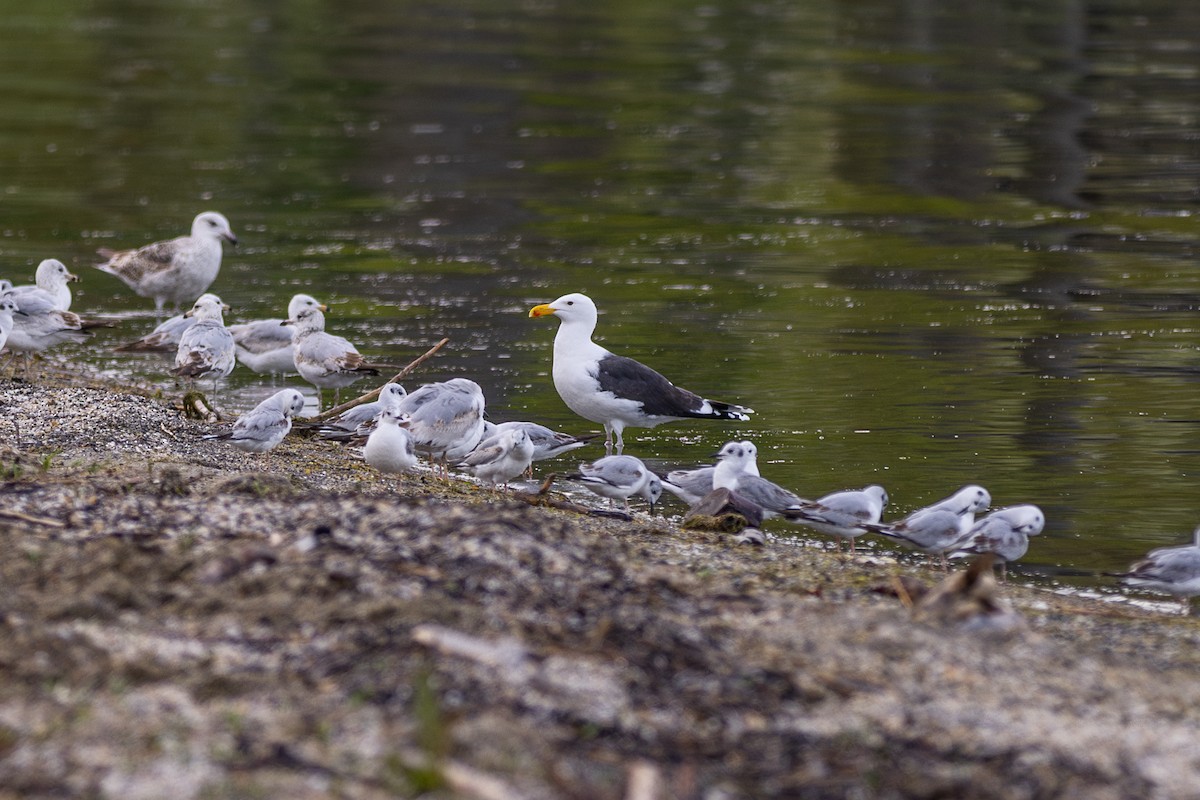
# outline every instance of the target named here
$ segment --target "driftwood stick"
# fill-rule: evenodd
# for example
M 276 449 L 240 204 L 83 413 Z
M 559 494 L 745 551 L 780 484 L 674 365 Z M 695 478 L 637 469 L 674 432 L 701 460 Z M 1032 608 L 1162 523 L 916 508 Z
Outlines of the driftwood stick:
M 307 419 L 308 423 L 319 423 L 336 416 L 352 408 L 367 402 L 371 402 L 377 399 L 384 385 L 401 381 L 414 371 L 421 364 L 428 359 L 449 342 L 449 338 L 443 338 L 426 352 L 414 360 L 402 369 L 393 377 L 375 389 L 359 397 L 341 404 L 324 412 Z
M 32 524 L 55 528 L 62 528 L 66 525 L 59 520 L 28 515 L 21 512 L 9 510 L 0 510 L 0 518 L 11 519 L 26 522 Z

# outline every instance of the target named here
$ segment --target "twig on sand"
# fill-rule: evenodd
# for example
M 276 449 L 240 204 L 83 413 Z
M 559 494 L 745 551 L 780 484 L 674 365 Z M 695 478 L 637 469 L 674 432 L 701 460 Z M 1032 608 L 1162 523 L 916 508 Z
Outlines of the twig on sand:
M 307 423 L 319 423 L 343 413 L 347 410 L 367 402 L 371 402 L 377 399 L 384 385 L 401 381 L 414 371 L 421 364 L 428 359 L 449 342 L 449 338 L 443 338 L 427 351 L 402 369 L 393 377 L 373 390 L 359 397 L 336 406 L 324 412 L 307 419 Z
M 46 527 L 59 528 L 65 527 L 65 523 L 54 519 L 34 516 L 26 514 L 16 511 L 0 509 L 0 518 L 11 519 L 25 522 Z

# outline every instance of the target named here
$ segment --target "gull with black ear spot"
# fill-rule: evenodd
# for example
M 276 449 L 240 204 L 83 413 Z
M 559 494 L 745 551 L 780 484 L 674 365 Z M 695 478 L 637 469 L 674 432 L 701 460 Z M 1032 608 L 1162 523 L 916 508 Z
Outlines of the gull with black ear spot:
M 613 455 L 604 457 L 593 462 L 580 464 L 579 472 L 567 475 L 567 479 L 579 481 L 595 494 L 608 498 L 611 502 L 621 499 L 624 509 L 628 511 L 628 499 L 635 495 L 643 497 L 649 504 L 651 515 L 662 493 L 662 481 L 638 458 L 626 455 Z
M 496 485 L 502 485 L 507 489 L 508 482 L 525 472 L 531 465 L 535 449 L 534 443 L 524 428 L 517 427 L 503 430 L 480 442 L 475 449 L 459 462 L 458 466 L 470 472 L 476 477 Z
M 326 323 L 322 305 L 310 306 L 305 305 L 294 317 L 280 323 L 281 326 L 294 326 L 295 332 L 292 347 L 293 360 L 296 370 L 303 379 L 317 387 L 319 405 L 323 388 L 335 389 L 335 402 L 340 399 L 340 390 L 367 375 L 378 375 L 384 366 L 370 363 L 361 355 L 356 347 L 343 337 L 325 332 Z
M 732 441 L 725 444 L 716 455 L 718 461 L 713 474 L 713 489 L 727 489 L 760 508 L 764 518 L 784 516 L 801 508 L 810 502 L 790 491 L 758 475 L 756 460 L 757 450 L 747 446 L 749 442 Z
M 1119 578 L 1127 586 L 1173 595 L 1181 599 L 1185 616 L 1193 612 L 1190 599 L 1200 594 L 1200 526 L 1193 532 L 1193 543 L 1188 545 L 1159 548 L 1152 550 L 1142 559 L 1132 564 L 1126 573 L 1104 573 L 1110 576 Z
M 714 490 L 714 482 L 715 466 L 706 466 L 688 470 L 683 469 L 670 471 L 662 480 L 664 488 L 689 506 L 694 506 Z M 751 457 L 741 462 L 746 472 L 757 477 L 760 473 L 757 464 L 757 448 L 751 441 L 743 441 L 739 443 Z
M 864 525 L 878 523 L 889 498 L 883 486 L 872 485 L 860 490 L 848 490 L 832 493 L 818 499 L 796 511 L 785 514 L 788 520 L 806 525 L 820 532 L 837 537 L 838 552 L 842 552 L 841 539 L 849 539 L 851 555 L 855 552 L 855 537 L 868 532 Z
M 304 396 L 296 389 L 284 389 L 264 400 L 253 409 L 240 416 L 230 431 L 203 437 L 209 439 L 226 440 L 239 449 L 251 453 L 270 453 L 286 436 L 292 428 L 292 419 L 304 409 Z
M 16 304 L 10 297 L 4 296 L 0 296 L 0 351 L 4 350 L 9 335 L 13 327 L 13 315 L 20 313 Z
M 961 539 L 968 534 L 974 524 L 976 514 L 986 509 L 991 503 L 990 493 L 981 486 L 969 485 L 947 498 L 913 512 L 900 521 L 884 524 L 863 523 L 861 527 L 871 532 L 880 534 L 911 548 L 917 549 L 939 558 L 943 572 L 948 569 L 946 555 L 953 550 Z
M 368 465 L 383 472 L 396 473 L 409 471 L 417 466 L 418 460 L 413 440 L 406 428 L 407 420 L 396 404 L 388 402 L 380 413 L 363 449 L 363 457 Z
M 949 557 L 954 558 L 991 553 L 1000 564 L 1001 582 L 1006 582 L 1007 564 L 1024 556 L 1029 547 L 1029 537 L 1041 534 L 1045 524 L 1044 514 L 1038 506 L 1028 504 L 999 509 L 978 520 L 951 552 Z
M 554 316 L 560 318 L 560 327 L 555 337 L 552 371 L 554 386 L 567 406 L 584 419 L 604 425 L 607 436 L 606 452 L 617 454 L 623 451 L 623 432 L 626 427 L 653 427 L 666 422 L 691 418 L 720 420 L 747 421 L 754 410 L 743 406 L 708 399 L 676 386 L 659 373 L 640 362 L 613 353 L 592 341 L 598 317 L 596 304 L 583 293 L 566 294 L 550 303 L 536 306 L 528 312 L 531 318 Z
M 222 241 L 238 243 L 228 220 L 219 212 L 207 211 L 197 215 L 193 221 L 190 235 L 152 243 L 132 250 L 118 251 L 102 248 L 98 252 L 106 261 L 95 266 L 100 270 L 118 277 L 139 295 L 155 300 L 156 311 L 160 312 L 168 300 L 176 307 L 206 292 L 218 275 L 222 257 Z

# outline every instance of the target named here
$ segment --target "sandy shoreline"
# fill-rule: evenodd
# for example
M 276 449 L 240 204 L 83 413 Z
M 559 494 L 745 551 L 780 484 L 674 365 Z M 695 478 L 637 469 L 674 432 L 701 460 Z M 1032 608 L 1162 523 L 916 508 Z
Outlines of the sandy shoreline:
M 0 576 L 0 797 L 372 797 L 657 798 L 863 797 L 1194 797 L 1200 784 L 1198 689 L 1200 622 L 1016 587 L 1001 590 L 1021 621 L 972 633 L 936 614 L 917 618 L 893 590 L 900 575 L 932 583 L 936 577 L 883 557 L 844 561 L 816 546 L 735 546 L 728 535 L 680 530 L 661 517 L 621 522 L 531 506 L 463 482 L 381 478 L 339 446 L 289 437 L 265 467 L 263 460 L 199 437 L 213 428 L 184 418 L 170 403 L 50 373 L 54 389 L 0 381 L 0 533 L 8 551 Z

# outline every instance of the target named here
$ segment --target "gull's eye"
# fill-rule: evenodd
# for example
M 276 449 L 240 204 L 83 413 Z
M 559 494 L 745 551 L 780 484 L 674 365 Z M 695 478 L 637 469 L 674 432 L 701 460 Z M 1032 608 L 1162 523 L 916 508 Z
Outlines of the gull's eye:
M 569 306 L 574 305 L 574 301 L 568 301 L 567 304 Z

